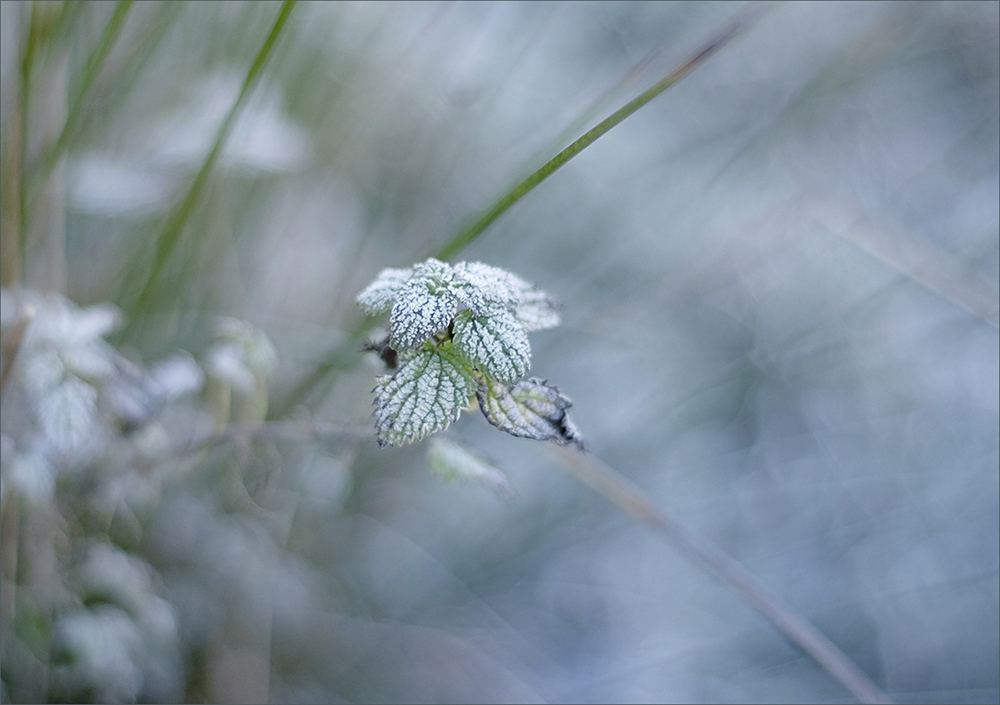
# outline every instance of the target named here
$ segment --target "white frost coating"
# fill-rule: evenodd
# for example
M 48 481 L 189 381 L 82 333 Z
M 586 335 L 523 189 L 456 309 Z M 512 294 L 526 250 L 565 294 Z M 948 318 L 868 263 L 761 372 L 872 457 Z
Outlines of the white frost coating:
M 437 333 L 447 328 L 451 321 L 459 310 L 459 299 L 450 288 L 433 289 L 433 283 L 414 276 L 400 290 L 390 316 L 390 345 L 398 351 L 405 351 L 419 346 L 428 340 Z
M 444 429 L 468 406 L 475 391 L 475 379 L 449 343 L 438 347 L 429 345 L 419 351 L 392 376 L 379 377 L 375 402 L 376 428 L 380 445 L 397 445 L 419 440 L 428 435 Z
M 370 284 L 357 295 L 356 299 L 359 304 L 369 315 L 378 315 L 391 309 L 399 292 L 405 283 L 413 274 L 412 268 L 384 268 Z
M 513 308 L 519 301 L 518 293 L 522 286 L 531 287 L 529 283 L 525 282 L 515 275 L 502 269 L 479 262 L 462 262 L 455 265 L 454 269 L 459 279 L 466 283 L 468 287 L 476 292 L 478 300 L 478 306 L 468 306 L 477 315 L 484 313 L 484 308 L 489 305 L 498 305 L 508 308 Z
M 530 378 L 516 383 L 509 387 L 486 379 L 481 379 L 478 384 L 477 397 L 481 408 L 488 421 L 497 428 L 515 436 L 539 440 L 552 440 L 562 445 L 573 444 L 584 450 L 586 444 L 566 412 L 572 404 L 570 399 L 538 378 Z
M 468 309 L 476 318 L 501 309 L 512 311 L 523 332 L 553 327 L 559 323 L 555 300 L 532 284 L 505 270 L 479 262 L 462 262 L 452 266 L 433 257 L 411 268 L 385 268 L 357 297 L 358 304 L 373 316 L 390 310 L 390 343 L 398 352 L 416 348 L 449 326 L 457 313 Z
M 455 318 L 454 339 L 455 346 L 470 361 L 491 377 L 500 382 L 509 383 L 521 378 L 530 368 L 530 344 L 523 327 L 507 309 L 495 307 L 485 315 L 474 317 L 471 311 L 464 311 Z
M 473 394 L 478 395 L 481 408 L 491 424 L 513 435 L 584 447 L 583 440 L 565 412 L 572 402 L 537 378 L 519 381 L 530 369 L 529 331 L 553 327 L 560 322 L 556 300 L 536 286 L 505 270 L 479 262 L 463 262 L 453 265 L 431 258 L 408 269 L 386 269 L 356 297 L 360 306 L 373 315 L 390 311 L 389 338 L 378 345 L 396 352 L 405 364 L 392 376 L 379 377 L 375 403 L 376 428 L 380 445 L 408 443 L 447 427 L 466 408 Z

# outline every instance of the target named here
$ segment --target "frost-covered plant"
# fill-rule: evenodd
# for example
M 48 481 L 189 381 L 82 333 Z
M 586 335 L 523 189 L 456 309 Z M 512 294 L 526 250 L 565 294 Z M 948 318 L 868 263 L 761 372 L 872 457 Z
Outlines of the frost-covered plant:
M 529 331 L 553 327 L 560 321 L 553 298 L 530 283 L 505 270 L 478 262 L 461 262 L 453 265 L 431 258 L 410 268 L 386 268 L 356 297 L 360 306 L 371 315 L 390 314 L 390 329 L 385 340 L 368 348 L 377 351 L 394 373 L 378 377 L 374 400 L 377 437 L 380 445 L 397 445 L 419 440 L 445 428 L 476 402 L 492 425 L 512 435 L 584 447 L 583 440 L 566 412 L 572 401 L 545 381 L 534 377 L 522 379 L 530 367 Z
M 163 573 L 178 569 L 168 561 L 154 561 L 150 530 L 163 508 L 189 480 L 195 482 L 200 461 L 177 452 L 214 417 L 220 423 L 260 421 L 266 408 L 266 382 L 278 359 L 268 337 L 245 321 L 223 317 L 217 322 L 215 339 L 199 364 L 184 350 L 149 366 L 125 357 L 106 338 L 124 319 L 113 305 L 81 307 L 55 292 L 0 288 L 0 494 L 4 523 L 0 537 L 5 595 L 13 595 L 0 618 L 5 643 L 1 655 L 3 702 L 178 702 L 184 697 L 185 667 L 197 647 L 184 623 L 183 608 L 168 600 Z M 195 541 L 178 562 L 200 557 L 207 542 Z M 219 535 L 218 526 L 210 526 L 205 535 Z M 221 562 L 211 557 L 204 560 L 211 568 Z

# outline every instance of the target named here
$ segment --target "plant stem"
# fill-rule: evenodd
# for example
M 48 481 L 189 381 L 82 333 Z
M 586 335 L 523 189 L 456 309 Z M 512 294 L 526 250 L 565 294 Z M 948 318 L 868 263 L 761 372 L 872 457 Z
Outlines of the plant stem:
M 758 3 L 749 6 L 734 20 L 690 58 L 658 82 L 569 145 L 491 206 L 470 225 L 462 230 L 440 249 L 434 256 L 445 261 L 453 257 L 479 237 L 497 218 L 548 177 L 604 134 L 680 80 L 754 22 L 771 3 Z M 329 351 L 322 362 L 300 380 L 298 384 L 275 405 L 276 417 L 288 412 L 322 385 L 331 372 L 344 367 L 342 360 L 356 352 L 358 341 L 374 324 L 371 318 L 364 318 L 347 335 L 347 343 L 339 344 Z M 322 389 L 317 396 L 323 396 Z
M 287 0 L 282 5 L 274 24 L 250 68 L 236 100 L 217 131 L 212 147 L 184 198 L 170 214 L 157 240 L 152 267 L 142 287 L 129 306 L 124 307 L 130 314 L 130 321 L 146 305 L 155 288 L 158 279 L 168 259 L 178 243 L 189 217 L 198 203 L 207 183 L 208 178 L 219 156 L 236 118 L 260 76 L 295 5 L 295 0 Z
M 474 241 L 502 214 L 543 181 L 606 133 L 680 80 L 750 25 L 761 13 L 765 5 L 755 3 L 743 11 L 732 23 L 673 71 L 569 145 L 491 206 L 473 223 L 461 231 L 440 249 L 435 256 L 439 259 L 448 260 Z
M 75 95 L 62 129 L 51 149 L 47 153 L 40 172 L 40 181 L 44 182 L 49 173 L 64 150 L 76 126 L 87 92 L 99 73 L 107 56 L 119 37 L 127 15 L 133 4 L 131 0 L 122 0 L 116 6 L 94 50 L 88 58 L 84 70 L 80 86 Z
M 28 227 L 27 208 L 26 168 L 28 139 L 27 132 L 30 116 L 31 80 L 33 67 L 39 42 L 39 34 L 36 5 L 32 3 L 28 8 L 28 29 L 21 61 L 19 114 L 17 127 L 18 171 L 14 176 L 19 179 L 17 183 L 18 192 L 16 200 L 17 208 L 16 222 L 17 226 L 17 262 L 12 279 L 14 284 L 20 284 L 26 272 L 27 228 Z
M 784 603 L 755 579 L 748 571 L 709 541 L 658 510 L 642 491 L 615 470 L 592 455 L 549 444 L 550 452 L 567 472 L 596 491 L 639 522 L 655 530 L 686 555 L 694 559 L 716 577 L 736 589 L 770 622 L 811 657 L 837 681 L 863 703 L 892 703 L 887 695 L 840 649 L 803 616 Z

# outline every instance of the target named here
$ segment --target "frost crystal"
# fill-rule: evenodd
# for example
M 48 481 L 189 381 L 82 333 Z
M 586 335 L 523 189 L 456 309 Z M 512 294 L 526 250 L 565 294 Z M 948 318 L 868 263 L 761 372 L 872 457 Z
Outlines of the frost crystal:
M 583 440 L 564 411 L 571 405 L 569 399 L 536 378 L 518 382 L 530 369 L 531 347 L 526 333 L 558 325 L 557 302 L 545 292 L 510 272 L 479 262 L 464 262 L 453 265 L 431 258 L 410 268 L 385 269 L 357 297 L 358 304 L 372 315 L 390 312 L 388 337 L 380 343 L 367 345 L 365 349 L 378 351 L 383 360 L 402 361 L 402 366 L 391 376 L 380 377 L 375 400 L 376 428 L 380 445 L 407 443 L 446 428 L 467 406 L 476 393 L 485 416 L 495 426 L 514 435 L 583 446 Z
M 476 386 L 471 371 L 449 343 L 439 346 L 427 345 L 411 358 L 393 375 L 379 378 L 375 401 L 376 428 L 380 445 L 398 445 L 419 439 L 446 428 L 468 406 Z

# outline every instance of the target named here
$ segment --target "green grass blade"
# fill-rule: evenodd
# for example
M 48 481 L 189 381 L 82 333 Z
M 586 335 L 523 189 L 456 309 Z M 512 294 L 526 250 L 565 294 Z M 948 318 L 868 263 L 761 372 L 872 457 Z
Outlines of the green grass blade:
M 433 256 L 443 260 L 450 259 L 480 236 L 496 219 L 546 179 L 602 136 L 676 83 L 747 28 L 760 16 L 763 5 L 755 4 L 746 9 L 727 27 L 707 43 L 690 58 L 651 87 L 601 122 L 560 152 L 482 213 L 477 219 L 457 234 Z
M 152 266 L 141 287 L 131 300 L 122 292 L 123 307 L 129 316 L 132 321 L 149 301 L 154 292 L 159 278 L 170 256 L 176 247 L 191 214 L 199 202 L 208 180 L 237 116 L 260 76 L 295 5 L 294 0 L 283 3 L 272 28 L 248 71 L 238 96 L 219 128 L 210 151 L 185 196 L 169 215 L 155 244 Z
M 40 181 L 44 182 L 66 147 L 78 124 L 85 99 L 90 88 L 102 68 L 107 57 L 120 35 L 129 11 L 133 4 L 132 0 L 122 0 L 116 6 L 96 46 L 86 62 L 80 85 L 73 98 L 65 121 L 58 137 L 46 154 L 40 173 Z
M 557 170 L 603 135 L 676 83 L 755 22 L 770 3 L 755 3 L 747 8 L 691 57 L 658 82 L 569 145 L 492 205 L 472 223 L 457 234 L 433 256 L 446 261 L 453 257 L 484 233 L 488 227 L 508 209 Z M 359 341 L 374 324 L 372 319 L 366 317 L 358 322 L 350 331 L 345 342 L 336 346 L 317 367 L 303 377 L 296 386 L 272 407 L 277 417 L 289 411 L 308 397 L 321 398 L 330 384 L 327 378 L 334 372 L 348 366 L 347 361 L 356 355 Z

